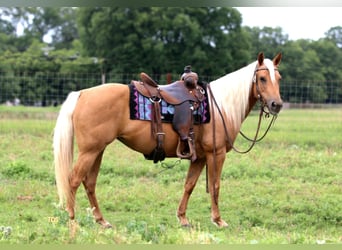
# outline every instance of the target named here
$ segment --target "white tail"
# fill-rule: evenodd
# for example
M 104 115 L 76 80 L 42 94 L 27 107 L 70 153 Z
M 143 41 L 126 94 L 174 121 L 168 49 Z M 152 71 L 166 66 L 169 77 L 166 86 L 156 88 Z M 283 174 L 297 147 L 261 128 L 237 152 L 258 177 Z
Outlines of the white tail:
M 56 182 L 59 198 L 59 204 L 62 208 L 64 205 L 64 201 L 69 200 L 70 196 L 70 192 L 69 175 L 72 167 L 73 161 L 73 140 L 74 134 L 72 118 L 73 113 L 80 94 L 80 92 L 71 92 L 61 107 L 54 130 L 53 143 L 54 159 Z

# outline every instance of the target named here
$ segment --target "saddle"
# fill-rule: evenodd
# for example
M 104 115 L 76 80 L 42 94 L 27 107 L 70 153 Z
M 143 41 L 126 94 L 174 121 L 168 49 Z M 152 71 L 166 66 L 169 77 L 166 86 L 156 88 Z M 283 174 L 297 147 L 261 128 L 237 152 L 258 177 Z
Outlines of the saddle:
M 182 77 L 181 80 L 175 82 L 168 85 L 159 85 L 150 77 L 145 72 L 140 74 L 141 81 L 136 81 L 132 80 L 131 84 L 144 96 L 150 99 L 153 105 L 152 116 L 152 133 L 156 138 L 157 142 L 157 146 L 149 155 L 145 155 L 146 158 L 154 161 L 154 163 L 165 159 L 164 144 L 165 133 L 162 130 L 162 124 L 160 112 L 160 103 L 161 99 L 165 100 L 168 103 L 174 105 L 174 117 L 172 123 L 173 129 L 179 134 L 179 140 L 176 153 L 179 158 L 184 159 L 191 159 L 191 161 L 195 161 L 197 157 L 195 150 L 195 139 L 193 129 L 193 111 L 198 108 L 200 102 L 204 100 L 204 89 L 197 84 L 197 74 L 192 72 L 187 78 Z
M 197 87 L 202 89 L 202 91 L 199 89 L 188 89 L 184 83 L 184 81 L 177 81 L 168 85 L 159 85 L 150 77 L 146 73 L 142 72 L 140 75 L 141 81 L 132 81 L 137 90 L 143 95 L 154 100 L 163 99 L 168 103 L 174 105 L 178 105 L 186 101 L 199 102 L 203 101 L 204 95 L 204 90 L 199 86 Z

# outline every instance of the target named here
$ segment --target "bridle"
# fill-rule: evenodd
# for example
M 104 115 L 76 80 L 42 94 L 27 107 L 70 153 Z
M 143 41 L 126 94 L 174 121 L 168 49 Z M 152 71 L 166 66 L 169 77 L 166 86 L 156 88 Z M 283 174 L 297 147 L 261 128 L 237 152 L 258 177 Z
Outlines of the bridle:
M 228 132 L 227 126 L 223 117 L 223 115 L 213 94 L 209 83 L 208 88 L 210 94 L 211 104 L 212 108 L 214 103 L 215 104 L 224 126 L 225 136 L 226 140 L 233 150 L 238 153 L 243 154 L 250 152 L 256 143 L 264 139 L 270 128 L 275 121 L 278 115 L 273 115 L 271 120 L 267 128 L 262 136 L 258 138 L 259 130 L 260 132 L 261 121 L 264 114 L 265 114 L 265 118 L 269 118 L 270 112 L 266 111 L 265 108 L 267 105 L 262 96 L 260 91 L 259 86 L 258 80 L 256 76 L 257 72 L 263 70 L 270 70 L 265 67 L 255 68 L 254 74 L 252 80 L 256 87 L 257 97 L 260 104 L 260 108 L 259 119 L 255 135 L 253 139 L 249 138 L 240 130 L 239 132 L 241 136 L 251 143 L 248 149 L 243 151 L 236 148 L 233 144 Z M 214 150 L 214 154 L 216 150 L 215 147 L 216 143 L 215 130 L 215 126 L 216 126 L 215 122 L 214 111 L 212 115 L 213 117 L 213 134 Z M 275 68 L 274 70 L 276 71 L 279 69 Z
M 245 154 L 251 151 L 255 144 L 260 141 L 265 137 L 269 130 L 271 126 L 274 122 L 277 116 L 273 115 L 272 119 L 265 132 L 264 135 L 259 138 L 258 139 L 258 135 L 260 130 L 261 120 L 264 113 L 266 118 L 269 118 L 270 112 L 265 111 L 266 103 L 263 99 L 259 88 L 258 81 L 256 77 L 256 72 L 263 70 L 268 70 L 268 68 L 263 67 L 261 68 L 256 68 L 254 72 L 253 78 L 253 84 L 256 84 L 257 98 L 261 105 L 260 109 L 259 118 L 257 129 L 255 135 L 253 139 L 251 139 L 246 136 L 240 131 L 240 134 L 247 140 L 251 142 L 251 144 L 247 150 L 243 151 L 240 150 L 235 147 L 229 135 L 227 127 L 223 115 L 217 102 L 212 92 L 210 84 L 207 85 L 208 92 L 210 93 L 211 107 L 215 107 L 212 105 L 215 104 L 222 121 L 224 128 L 226 141 L 234 151 L 241 154 Z M 213 172 L 213 179 L 216 180 L 217 177 L 216 174 L 217 165 L 216 160 L 216 140 L 215 129 L 216 125 L 215 118 L 215 112 L 212 112 L 213 130 L 212 132 L 213 136 L 213 155 L 214 159 L 213 164 L 214 171 Z M 209 188 L 208 165 L 206 168 L 206 192 L 209 193 Z M 214 197 L 218 196 L 217 195 L 215 187 L 215 181 L 213 183 Z
M 255 83 L 257 93 L 257 97 L 256 97 L 262 105 L 261 106 L 265 115 L 265 116 L 269 117 L 270 113 L 270 112 L 265 111 L 265 109 L 264 109 L 267 105 L 265 101 L 263 100 L 259 86 L 258 79 L 256 77 L 256 73 L 259 71 L 265 70 L 269 71 L 270 70 L 266 67 L 259 67 L 261 68 L 256 68 L 254 72 L 254 73 L 252 80 L 254 85 Z M 278 71 L 278 70 L 275 66 L 274 71 Z
M 260 141 L 265 137 L 269 130 L 272 124 L 274 123 L 277 116 L 273 115 L 272 119 L 265 132 L 264 135 L 259 138 L 258 139 L 258 135 L 260 130 L 261 120 L 264 113 L 266 118 L 270 117 L 270 112 L 264 110 L 268 103 L 264 101 L 259 88 L 259 84 L 256 75 L 258 71 L 265 70 L 269 70 L 265 66 L 260 68 L 255 68 L 252 83 L 256 84 L 257 98 L 261 105 L 260 109 L 259 118 L 257 129 L 255 135 L 253 139 L 251 139 L 246 136 L 240 130 L 239 132 L 244 138 L 250 142 L 252 142 L 248 149 L 244 151 L 237 149 L 233 144 L 228 132 L 227 126 L 224 119 L 223 115 L 217 102 L 212 92 L 210 84 L 206 85 L 209 93 L 211 102 L 210 104 L 213 108 L 215 103 L 215 105 L 221 118 L 224 128 L 226 141 L 234 151 L 241 154 L 245 154 L 251 151 L 255 144 Z M 215 187 L 215 180 L 217 179 L 216 172 L 217 167 L 216 156 L 216 140 L 215 129 L 216 125 L 215 118 L 215 112 L 212 112 L 213 130 L 212 132 L 213 136 L 213 155 L 214 159 L 213 164 L 214 171 L 213 172 L 213 176 L 214 182 L 213 181 L 214 198 L 217 194 Z M 209 193 L 209 189 L 208 164 L 206 167 L 206 192 Z

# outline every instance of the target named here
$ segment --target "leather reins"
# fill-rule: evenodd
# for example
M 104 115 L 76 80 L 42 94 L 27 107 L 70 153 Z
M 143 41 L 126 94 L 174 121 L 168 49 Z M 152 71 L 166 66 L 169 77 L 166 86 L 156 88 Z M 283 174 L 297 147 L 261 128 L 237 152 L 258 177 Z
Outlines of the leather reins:
M 210 84 L 207 85 L 208 92 L 210 93 L 211 106 L 214 107 L 214 103 L 222 120 L 222 122 L 224 127 L 225 135 L 226 140 L 234 151 L 241 154 L 245 154 L 251 151 L 255 144 L 260 141 L 265 137 L 269 130 L 271 126 L 275 121 L 277 116 L 273 115 L 272 119 L 269 124 L 263 136 L 258 139 L 259 130 L 260 132 L 261 120 L 263 115 L 265 112 L 265 117 L 268 118 L 270 114 L 269 112 L 265 111 L 266 104 L 263 100 L 260 90 L 259 91 L 258 81 L 256 77 L 256 73 L 261 70 L 268 70 L 268 68 L 257 68 L 254 72 L 253 79 L 253 83 L 256 83 L 256 88 L 258 99 L 261 104 L 257 129 L 255 135 L 253 139 L 248 138 L 243 132 L 239 132 L 244 138 L 252 143 L 248 149 L 244 151 L 237 149 L 233 144 L 228 132 L 227 126 L 220 108 L 212 92 Z M 216 138 L 215 131 L 216 125 L 215 116 L 215 112 L 212 112 L 213 126 L 213 168 L 214 166 L 213 177 L 214 180 L 213 185 L 213 189 L 214 201 L 217 202 L 217 193 L 215 188 L 216 174 L 217 165 L 216 160 Z M 206 192 L 209 193 L 208 184 L 208 164 L 206 167 Z
M 257 128 L 255 135 L 253 139 L 249 138 L 241 131 L 239 131 L 239 132 L 243 138 L 252 143 L 247 150 L 243 151 L 238 149 L 234 146 L 232 141 L 230 137 L 229 136 L 228 130 L 221 110 L 213 94 L 209 83 L 208 85 L 208 89 L 210 94 L 211 100 L 211 105 L 215 104 L 215 106 L 217 109 L 221 119 L 224 127 L 225 135 L 226 140 L 234 151 L 241 154 L 245 154 L 251 151 L 251 150 L 257 142 L 259 142 L 263 139 L 264 139 L 270 128 L 275 121 L 277 117 L 277 115 L 273 115 L 272 119 L 263 135 L 259 138 L 258 137 L 261 125 L 261 120 L 264 113 L 266 118 L 270 117 L 270 113 L 266 111 L 265 110 L 266 104 L 263 100 L 260 90 L 259 91 L 258 81 L 255 76 L 257 71 L 264 70 L 269 70 L 266 68 L 259 68 L 254 71 L 253 81 L 255 79 L 256 88 L 258 97 L 258 99 L 261 105 L 260 108 L 259 118 Z M 214 111 L 212 115 L 213 117 L 213 138 L 214 146 L 216 141 L 215 130 L 216 125 Z M 215 146 L 214 147 L 214 151 L 216 151 Z

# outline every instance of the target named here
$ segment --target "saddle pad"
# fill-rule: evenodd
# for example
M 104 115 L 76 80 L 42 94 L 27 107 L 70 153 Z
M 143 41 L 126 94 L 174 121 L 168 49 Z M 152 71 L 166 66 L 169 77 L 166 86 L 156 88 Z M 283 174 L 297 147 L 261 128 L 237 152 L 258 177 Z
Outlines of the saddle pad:
M 133 84 L 129 84 L 130 94 L 130 119 L 135 120 L 144 120 L 151 121 L 152 103 L 148 98 L 142 95 L 138 92 Z M 193 112 L 194 118 L 194 124 L 199 124 L 208 123 L 210 120 L 210 115 L 207 95 L 207 91 L 205 91 L 205 96 L 204 100 L 200 104 L 199 108 Z M 174 106 L 168 103 L 163 100 L 162 99 L 160 103 L 161 107 L 161 112 L 162 122 L 172 123 L 174 111 Z

